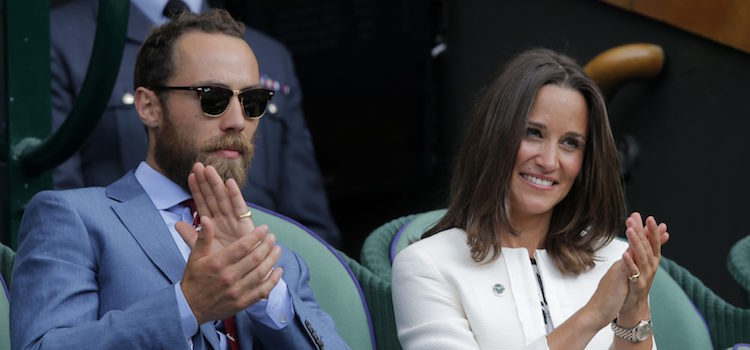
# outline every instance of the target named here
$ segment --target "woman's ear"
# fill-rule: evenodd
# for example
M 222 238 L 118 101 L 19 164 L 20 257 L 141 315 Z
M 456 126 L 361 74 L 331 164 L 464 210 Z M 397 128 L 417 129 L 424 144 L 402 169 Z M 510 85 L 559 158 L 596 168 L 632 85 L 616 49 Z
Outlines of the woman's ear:
M 160 100 L 154 91 L 144 87 L 138 87 L 135 92 L 135 106 L 138 114 L 142 122 L 148 129 L 157 128 L 162 124 L 163 110 L 164 110 Z

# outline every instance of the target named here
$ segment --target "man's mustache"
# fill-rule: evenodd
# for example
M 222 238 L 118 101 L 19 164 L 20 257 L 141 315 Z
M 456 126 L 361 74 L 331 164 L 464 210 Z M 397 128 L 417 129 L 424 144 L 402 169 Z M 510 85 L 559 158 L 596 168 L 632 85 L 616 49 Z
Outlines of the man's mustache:
M 204 151 L 208 152 L 212 152 L 224 149 L 228 149 L 240 152 L 242 154 L 248 154 L 252 152 L 253 148 L 251 141 L 243 137 L 240 134 L 234 133 L 220 136 L 208 141 L 207 144 L 209 146 L 204 147 Z

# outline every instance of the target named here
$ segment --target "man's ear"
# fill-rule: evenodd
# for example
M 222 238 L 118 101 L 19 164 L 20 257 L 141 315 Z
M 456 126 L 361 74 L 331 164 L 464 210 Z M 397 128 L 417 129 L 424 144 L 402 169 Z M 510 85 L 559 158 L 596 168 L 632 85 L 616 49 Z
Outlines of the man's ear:
M 138 87 L 135 92 L 135 106 L 138 114 L 142 122 L 148 129 L 157 128 L 161 125 L 163 114 L 163 107 L 158 97 L 154 91 L 144 87 Z

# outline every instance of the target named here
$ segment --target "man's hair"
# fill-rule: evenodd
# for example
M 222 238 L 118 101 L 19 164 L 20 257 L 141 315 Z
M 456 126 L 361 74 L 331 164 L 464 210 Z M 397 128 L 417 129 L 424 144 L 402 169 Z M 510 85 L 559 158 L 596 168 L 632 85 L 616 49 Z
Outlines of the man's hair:
M 453 227 L 465 229 L 474 262 L 481 262 L 491 254 L 490 262 L 500 255 L 500 232 L 519 234 L 510 219 L 509 196 L 515 162 L 527 127 L 528 119 L 538 93 L 542 86 L 549 84 L 578 91 L 584 98 L 588 109 L 587 132 L 582 168 L 568 194 L 554 207 L 548 234 L 544 245 L 558 268 L 565 274 L 578 274 L 594 267 L 595 251 L 614 238 L 624 219 L 625 207 L 619 172 L 619 160 L 603 97 L 597 86 L 571 58 L 548 49 L 532 49 L 514 57 L 484 91 L 473 111 L 459 155 L 451 186 L 451 203 L 446 214 L 436 226 L 424 234 L 423 238 Z
M 213 9 L 204 13 L 196 14 L 185 11 L 174 19 L 153 29 L 141 47 L 137 55 L 134 74 L 134 88 L 142 87 L 151 88 L 165 85 L 173 73 L 174 69 L 173 55 L 175 43 L 183 34 L 194 31 L 209 33 L 218 33 L 236 37 L 243 38 L 245 27 L 243 23 L 234 20 L 228 12 L 222 9 Z

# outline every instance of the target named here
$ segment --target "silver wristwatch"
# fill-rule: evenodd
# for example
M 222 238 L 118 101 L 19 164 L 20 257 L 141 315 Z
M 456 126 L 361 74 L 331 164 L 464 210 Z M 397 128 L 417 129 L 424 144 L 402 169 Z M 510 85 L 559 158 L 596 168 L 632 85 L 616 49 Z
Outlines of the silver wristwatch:
M 617 324 L 617 317 L 611 323 L 611 328 L 616 336 L 634 343 L 642 342 L 650 337 L 652 333 L 652 320 L 641 320 L 637 325 L 632 328 L 623 328 Z

